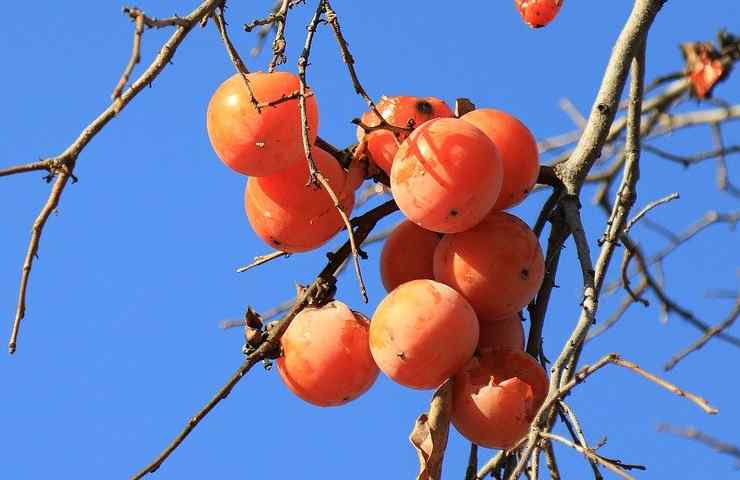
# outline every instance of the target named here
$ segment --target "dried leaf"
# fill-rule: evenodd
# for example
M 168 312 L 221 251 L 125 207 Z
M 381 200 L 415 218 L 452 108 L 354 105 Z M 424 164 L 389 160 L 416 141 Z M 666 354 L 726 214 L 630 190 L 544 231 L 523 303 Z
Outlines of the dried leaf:
M 452 380 L 448 378 L 435 392 L 431 400 L 429 412 L 421 415 L 417 418 L 414 428 L 409 437 L 410 442 L 416 448 L 419 459 L 420 470 L 416 480 L 441 480 L 442 465 L 448 438 L 452 395 Z
M 720 53 L 709 43 L 700 43 L 687 43 L 681 44 L 681 50 L 686 61 L 686 73 L 692 84 L 692 91 L 693 95 L 700 99 L 708 98 L 716 84 L 726 76 L 726 68 L 720 60 Z

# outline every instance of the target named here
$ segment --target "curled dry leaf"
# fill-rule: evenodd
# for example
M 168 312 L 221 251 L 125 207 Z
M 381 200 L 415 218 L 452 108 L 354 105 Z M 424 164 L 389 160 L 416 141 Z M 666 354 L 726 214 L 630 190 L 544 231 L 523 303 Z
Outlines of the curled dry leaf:
M 710 97 L 713 89 L 715 85 L 726 77 L 727 70 L 720 59 L 720 53 L 715 49 L 711 43 L 684 43 L 680 45 L 681 50 L 686 61 L 686 73 L 692 84 L 692 92 L 695 97 L 702 99 Z
M 443 460 L 448 438 L 452 395 L 452 380 L 448 379 L 434 392 L 428 413 L 421 414 L 416 420 L 414 428 L 409 437 L 410 441 L 415 448 L 419 457 L 420 469 L 416 480 L 437 480 L 441 478 Z

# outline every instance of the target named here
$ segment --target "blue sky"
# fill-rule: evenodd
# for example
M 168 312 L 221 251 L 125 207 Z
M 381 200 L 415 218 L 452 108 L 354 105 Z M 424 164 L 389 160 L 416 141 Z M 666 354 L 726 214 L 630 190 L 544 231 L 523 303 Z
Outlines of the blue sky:
M 0 462 L 3 478 L 126 478 L 152 459 L 241 363 L 241 332 L 218 329 L 220 320 L 239 317 L 248 304 L 263 311 L 291 297 L 294 282 L 308 283 L 323 266 L 323 250 L 280 260 L 243 275 L 234 268 L 269 250 L 249 229 L 242 207 L 244 179 L 222 165 L 210 148 L 205 129 L 205 109 L 212 91 L 233 71 L 214 28 L 196 29 L 179 49 L 172 65 L 90 144 L 78 161 L 79 183 L 69 186 L 45 231 L 31 279 L 27 312 L 16 357 L 1 355 Z M 451 4 L 447 2 L 333 1 L 365 87 L 374 98 L 384 94 L 434 95 L 452 103 L 456 97 L 469 97 L 480 106 L 504 109 L 523 119 L 539 139 L 574 128 L 557 103 L 564 96 L 587 113 L 613 43 L 633 2 L 568 1 L 555 23 L 536 32 L 523 25 L 510 1 Z M 368 394 L 343 408 L 321 409 L 304 404 L 284 389 L 276 373 L 255 368 L 155 475 L 161 479 L 206 478 L 410 478 L 416 473 L 417 459 L 406 439 L 416 416 L 427 408 L 430 393 L 406 390 L 381 377 Z M 119 2 L 96 1 L 74 9 L 62 2 L 39 1 L 28 4 L 0 29 L 0 50 L 5 68 L 0 83 L 4 114 L 0 119 L 0 167 L 59 154 L 105 106 L 130 52 L 132 25 L 121 15 Z M 649 466 L 642 478 L 728 478 L 736 473 L 732 461 L 699 445 L 654 432 L 659 422 L 698 426 L 710 434 L 740 444 L 737 376 L 732 367 L 740 351 L 714 341 L 666 375 L 668 379 L 709 399 L 722 412 L 714 417 L 630 373 L 610 367 L 585 383 L 569 398 L 591 443 L 608 436 L 602 454 Z M 706 289 L 738 288 L 738 235 L 718 225 L 682 248 L 666 265 L 669 292 L 708 323 L 718 322 L 732 306 L 727 300 L 705 298 Z M 689 170 L 646 154 L 637 206 L 677 190 L 682 197 L 653 215 L 678 232 L 709 209 L 736 210 L 739 202 L 714 188 L 715 164 L 708 161 Z M 50 189 L 38 173 L 0 179 L 2 249 L 0 255 L 0 313 L 9 334 L 29 228 Z M 634 307 L 618 326 L 587 346 L 584 363 L 614 350 L 656 373 L 670 356 L 694 340 L 698 333 L 676 317 L 661 325 L 657 303 L 648 308 Z M 681 69 L 679 42 L 713 39 L 717 30 L 740 16 L 736 0 L 719 0 L 700 12 L 693 2 L 668 1 L 649 35 L 647 78 Z M 364 112 L 364 102 L 355 95 L 328 28 L 318 31 L 308 76 L 320 105 L 320 135 L 339 146 L 353 142 L 355 129 L 348 121 Z M 566 245 L 545 329 L 545 352 L 553 359 L 577 319 L 581 279 L 572 242 Z M 338 298 L 369 315 L 384 293 L 378 275 L 379 246 L 374 245 L 364 266 L 371 302 L 362 306 L 351 274 L 341 278 Z M 246 57 L 256 38 L 239 30 L 241 24 L 265 13 L 272 2 L 233 2 L 228 11 L 234 43 Z M 291 11 L 287 35 L 289 63 L 282 69 L 294 71 L 312 4 Z M 701 128 L 656 143 L 674 152 L 693 153 L 712 149 L 709 129 Z M 467 459 L 467 442 L 453 431 L 445 464 L 448 478 L 462 478 Z M 586 478 L 591 470 L 577 453 L 557 447 L 565 478 Z M 588 202 L 593 191 L 585 189 L 584 221 L 593 250 L 603 228 L 603 215 Z M 195 2 L 142 1 L 137 5 L 154 17 L 185 13 Z M 142 60 L 146 65 L 170 30 L 146 32 Z M 545 197 L 534 195 L 514 211 L 531 224 Z M 740 97 L 737 76 L 717 88 L 716 95 L 735 104 Z M 665 240 L 638 226 L 638 240 L 650 253 L 665 245 Z M 601 320 L 613 310 L 622 293 L 603 299 Z M 250 69 L 264 69 L 270 58 L 265 53 L 247 62 Z M 728 145 L 740 137 L 737 123 L 724 129 Z M 729 160 L 731 174 L 740 179 L 736 157 Z

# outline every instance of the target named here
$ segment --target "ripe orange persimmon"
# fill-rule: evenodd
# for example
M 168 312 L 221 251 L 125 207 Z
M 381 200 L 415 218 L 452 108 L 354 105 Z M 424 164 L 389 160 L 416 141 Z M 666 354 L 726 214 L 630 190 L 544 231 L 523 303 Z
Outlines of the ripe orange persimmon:
M 376 105 L 378 110 L 386 121 L 392 125 L 400 127 L 416 127 L 431 119 L 441 117 L 452 117 L 453 113 L 443 100 L 433 97 L 397 96 L 389 97 L 384 95 Z M 376 130 L 365 135 L 365 131 L 359 126 L 356 133 L 358 141 L 367 139 L 367 152 L 370 159 L 380 168 L 390 175 L 393 159 L 398 149 L 398 145 L 394 137 L 394 133 L 388 130 Z M 376 126 L 380 124 L 380 120 L 372 110 L 362 115 L 361 120 L 366 126 Z M 399 136 L 401 141 L 409 135 L 402 132 Z
M 495 145 L 480 129 L 465 121 L 454 118 L 437 118 L 429 121 L 416 128 L 403 143 L 395 156 L 391 172 L 391 187 L 393 195 L 401 210 L 409 219 L 423 228 L 442 233 L 454 233 L 470 229 L 478 223 L 490 212 L 498 197 L 502 182 L 503 170 Z
M 245 208 L 251 227 L 260 238 L 274 248 L 291 253 L 311 250 L 318 247 L 327 241 L 344 226 L 342 219 L 326 191 L 319 186 L 307 186 L 309 176 L 307 163 L 302 161 L 284 170 L 266 177 L 249 177 L 245 191 Z M 346 214 L 350 214 L 354 205 L 354 190 L 349 184 L 347 174 L 332 156 L 315 146 L 312 151 L 314 160 L 318 168 L 326 178 L 339 199 Z
M 503 168 L 503 181 L 499 197 L 492 209 L 501 210 L 509 208 L 521 202 L 529 193 L 535 185 L 539 171 L 539 160 L 536 140 L 526 126 L 516 118 L 504 112 L 493 109 L 477 109 L 466 114 L 459 118 L 474 125 L 486 134 L 494 143 L 497 147 Z
M 471 304 L 481 319 L 493 319 L 519 311 L 533 299 L 541 285 L 544 275 L 544 259 L 537 238 L 525 223 L 513 215 L 499 211 L 491 213 L 482 223 L 467 231 L 443 237 L 435 251 L 434 260 L 434 271 L 435 279 L 452 287 L 461 293 Z
M 473 443 L 489 448 L 507 449 L 515 445 L 527 432 L 534 416 L 546 397 L 548 386 L 546 373 L 537 361 L 526 353 L 515 349 L 500 348 L 486 350 L 479 356 L 474 357 L 454 378 L 453 397 L 451 417 L 452 422 L 459 432 Z
M 380 260 L 381 278 L 386 291 L 390 292 L 403 283 L 417 279 L 433 279 L 433 259 L 434 251 L 441 238 L 439 234 L 423 229 L 412 222 L 405 220 L 394 229 L 384 244 Z
M 277 172 L 303 159 L 302 126 L 300 116 L 299 102 L 297 98 L 284 101 L 272 106 L 266 106 L 257 111 L 241 74 L 235 74 L 220 85 L 209 102 L 207 116 L 207 128 L 210 141 L 219 158 L 228 166 L 239 173 L 252 176 L 266 176 Z M 296 75 L 286 72 L 263 73 L 255 72 L 246 75 L 255 97 L 262 104 L 277 100 L 299 90 L 300 82 Z M 315 96 L 306 97 L 306 104 L 309 129 L 309 138 L 312 145 L 316 137 L 318 126 L 318 109 Z
M 518 312 L 517 312 L 494 319 L 493 321 L 487 321 L 480 317 L 480 330 L 478 348 L 479 352 L 489 349 L 496 348 L 510 348 L 520 350 L 524 350 L 524 330 L 522 322 Z
M 368 390 L 376 380 L 379 371 L 370 353 L 368 344 L 369 320 L 361 314 L 351 311 L 343 302 L 333 301 L 320 308 L 309 307 L 300 312 L 293 320 L 281 339 L 282 355 L 277 361 L 278 370 L 282 379 L 291 391 L 304 400 L 317 406 L 334 406 L 346 403 L 356 398 Z
M 370 325 L 370 350 L 378 366 L 386 375 L 399 384 L 416 389 L 428 389 L 435 388 L 458 371 L 472 357 L 478 341 L 479 327 L 475 313 L 467 301 L 453 289 L 434 280 L 422 279 L 403 283 L 386 296 L 377 307 Z
M 564 0 L 513 0 L 523 20 L 532 28 L 540 28 L 545 26 L 551 22 L 558 14 L 562 6 Z

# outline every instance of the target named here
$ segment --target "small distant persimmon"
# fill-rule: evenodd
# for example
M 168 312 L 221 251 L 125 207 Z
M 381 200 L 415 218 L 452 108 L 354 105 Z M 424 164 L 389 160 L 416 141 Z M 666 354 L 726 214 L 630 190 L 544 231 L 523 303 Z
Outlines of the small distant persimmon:
M 303 157 L 302 126 L 298 99 L 294 98 L 257 109 L 254 104 L 255 98 L 261 105 L 277 101 L 298 91 L 300 87 L 299 76 L 286 72 L 254 72 L 243 76 L 239 72 L 223 82 L 217 89 L 209 102 L 207 114 L 207 131 L 212 146 L 220 159 L 233 170 L 248 176 L 263 176 L 270 175 L 300 161 Z M 309 140 L 312 145 L 317 134 L 319 116 L 316 98 L 309 88 L 306 100 Z M 245 79 L 249 82 L 254 98 L 246 87 Z
M 299 313 L 293 320 L 281 338 L 282 356 L 278 358 L 277 363 L 279 374 L 286 385 L 291 391 L 304 400 L 317 406 L 335 406 L 344 404 L 360 396 L 370 388 L 377 378 L 379 371 L 370 353 L 368 340 L 369 322 L 361 313 L 351 311 L 343 302 L 333 301 L 319 308 L 308 307 Z
M 563 4 L 564 0 L 513 0 L 522 18 L 526 24 L 533 28 L 540 28 L 545 26 L 551 22 L 558 14 Z

